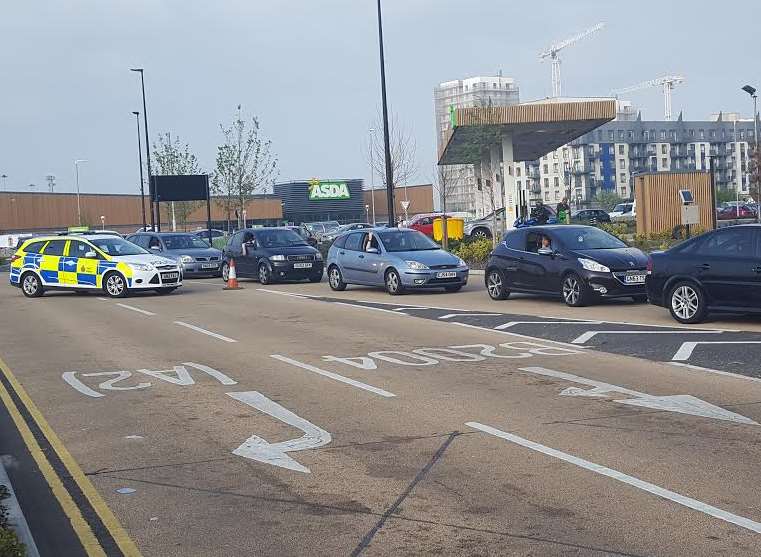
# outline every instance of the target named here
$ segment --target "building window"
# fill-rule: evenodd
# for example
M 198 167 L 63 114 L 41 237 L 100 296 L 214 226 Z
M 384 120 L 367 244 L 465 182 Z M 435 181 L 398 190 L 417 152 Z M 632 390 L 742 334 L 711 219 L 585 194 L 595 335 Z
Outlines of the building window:
M 545 164 L 544 163 L 543 168 L 545 174 L 549 172 L 548 168 L 549 168 L 547 164 Z
M 700 129 L 699 132 L 699 137 L 700 139 L 704 139 L 705 137 L 705 131 L 702 129 Z
M 557 151 L 553 151 L 553 159 L 557 160 L 558 158 L 558 153 Z
M 521 182 L 519 179 L 517 182 L 517 188 L 520 189 L 521 187 Z
M 633 139 L 633 132 L 630 130 L 629 129 L 627 136 L 628 134 L 628 139 L 631 140 Z
M 545 191 L 545 201 L 549 201 L 550 199 L 550 193 L 547 191 Z
M 612 141 L 613 139 L 614 141 L 614 132 L 613 130 L 609 130 L 608 133 L 608 139 Z
M 557 173 L 559 168 L 558 163 L 554 163 L 553 166 L 553 173 Z
M 626 197 L 627 195 L 627 191 L 625 187 L 623 187 L 620 189 L 621 195 L 621 197 Z
M 621 155 L 625 154 L 624 153 L 624 145 L 620 145 L 622 144 L 618 145 L 618 153 Z
M 670 130 L 670 136 L 673 141 L 676 141 L 676 130 Z
M 569 155 L 568 148 L 563 148 L 563 160 L 569 160 Z
M 549 186 L 549 180 L 548 178 L 544 178 L 544 184 L 545 188 L 548 188 Z
M 559 201 L 560 199 L 560 192 L 556 191 L 555 192 L 555 201 Z
M 624 131 L 622 130 L 618 130 L 618 136 L 619 140 L 623 140 L 624 138 Z
M 666 158 L 662 158 L 661 160 L 662 164 L 663 167 L 667 167 L 668 165 L 667 159 Z
M 660 130 L 660 138 L 663 139 L 661 140 L 666 139 L 666 130 Z
M 623 173 L 622 172 L 619 176 L 619 179 L 620 183 L 625 183 L 626 181 L 626 175 Z
M 715 130 L 711 130 L 710 132 L 710 136 L 711 138 L 715 138 L 716 137 L 716 133 Z
M 705 152 L 706 148 L 705 144 L 701 144 L 700 147 L 700 151 L 703 155 Z
M 521 168 L 522 167 L 518 166 L 516 168 L 516 176 L 519 177 L 521 176 Z
M 649 132 L 646 130 L 644 130 L 643 133 L 643 138 L 645 141 L 649 141 Z
M 695 130 L 694 129 L 690 129 L 689 132 L 690 137 L 694 137 L 695 133 Z
M 626 167 L 626 163 L 625 159 L 621 158 L 623 159 L 619 159 L 619 166 L 620 168 L 625 169 Z
M 661 152 L 662 154 L 666 154 L 667 152 L 667 146 L 666 144 L 662 144 L 661 147 Z

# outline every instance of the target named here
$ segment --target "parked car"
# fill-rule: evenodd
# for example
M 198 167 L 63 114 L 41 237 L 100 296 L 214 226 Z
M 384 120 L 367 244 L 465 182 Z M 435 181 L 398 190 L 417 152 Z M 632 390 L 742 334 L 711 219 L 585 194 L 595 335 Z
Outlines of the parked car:
M 202 239 L 208 242 L 209 238 L 209 229 L 200 229 L 193 232 L 193 234 Z M 223 230 L 217 229 L 211 229 L 211 234 L 212 240 L 220 237 L 224 237 L 226 234 Z
M 497 231 L 493 231 L 494 221 L 493 212 L 483 217 L 465 222 L 464 227 L 464 236 L 473 239 L 491 239 L 495 233 L 499 236 L 505 229 L 505 209 L 501 208 L 496 210 Z M 554 208 L 547 204 L 544 205 L 551 219 L 556 217 L 556 212 Z M 528 222 L 530 219 L 523 220 L 519 219 L 515 222 Z
M 732 226 L 712 231 L 685 241 L 666 251 L 651 253 L 646 284 L 648 297 L 651 303 L 668 309 L 676 321 L 689 324 L 702 322 L 711 312 L 761 313 L 761 224 Z
M 467 283 L 469 268 L 463 260 L 440 248 L 441 247 L 419 231 L 407 229 L 377 227 L 369 230 L 352 231 L 337 238 L 329 250 L 327 262 L 329 286 L 336 291 L 343 291 L 348 284 L 383 286 L 390 295 L 398 295 L 409 289 L 443 288 L 448 292 L 457 292 Z
M 289 225 L 284 227 L 286 229 L 291 230 L 297 234 L 310 246 L 315 247 L 319 244 L 315 236 L 303 225 Z
M 430 237 L 433 237 L 433 232 L 434 220 L 443 216 L 443 213 L 427 213 L 413 216 L 407 223 L 405 227 L 416 230 Z M 452 213 L 447 213 L 447 218 L 453 218 Z
M 632 212 L 634 207 L 634 202 L 625 202 L 615 205 L 614 210 L 608 213 L 610 219 L 617 218 Z
M 630 222 L 636 219 L 636 200 L 630 203 L 619 204 L 615 207 L 613 212 L 609 213 L 609 216 L 612 222 Z M 617 215 L 619 206 L 623 209 L 629 209 L 626 211 L 620 212 L 622 213 Z
M 571 214 L 571 223 L 576 224 L 594 225 L 600 223 L 607 223 L 611 222 L 610 216 L 605 211 L 597 209 L 584 209 L 576 211 Z
M 321 222 L 315 222 L 303 223 L 307 230 L 320 242 L 324 234 L 329 233 L 336 230 L 340 227 L 340 223 L 336 221 L 323 221 Z
M 740 205 L 738 206 L 728 206 L 723 208 L 717 209 L 717 219 L 721 220 L 744 219 L 751 219 L 756 218 L 756 211 L 747 205 Z
M 485 272 L 485 282 L 489 296 L 497 301 L 507 299 L 512 292 L 521 292 L 557 296 L 570 306 L 584 306 L 604 298 L 631 297 L 637 302 L 647 301 L 644 285 L 648 258 L 640 249 L 629 247 L 619 239 L 595 227 L 578 225 L 547 225 L 512 230 L 506 233 L 503 240 L 490 255 Z
M 330 243 L 334 241 L 340 235 L 350 231 L 356 230 L 360 230 L 364 229 L 373 228 L 373 225 L 366 223 L 353 223 L 349 224 L 341 225 L 338 229 L 328 233 L 323 234 L 322 239 L 322 243 Z
M 165 232 L 144 232 L 128 236 L 127 240 L 152 253 L 159 253 L 163 256 L 174 260 L 182 270 L 184 276 L 221 276 L 221 251 L 210 246 L 208 242 L 191 233 Z
M 281 280 L 303 280 L 307 279 L 311 282 L 319 282 L 323 275 L 323 258 L 319 251 L 310 245 L 296 232 L 282 228 L 268 228 L 244 229 L 231 236 L 223 251 L 222 277 L 226 282 L 229 276 L 230 261 L 234 258 L 237 276 L 255 278 L 264 285 Z

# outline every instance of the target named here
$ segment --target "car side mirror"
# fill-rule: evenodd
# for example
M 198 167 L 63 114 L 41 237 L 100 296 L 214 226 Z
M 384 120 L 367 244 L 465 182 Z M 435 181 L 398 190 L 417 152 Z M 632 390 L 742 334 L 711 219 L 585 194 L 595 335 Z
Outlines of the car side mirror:
M 546 247 L 542 247 L 538 249 L 537 253 L 541 255 L 547 255 L 551 256 L 555 254 L 555 252 L 552 248 Z
M 85 258 L 90 259 L 95 259 L 97 258 L 97 254 L 96 252 L 91 250 L 92 251 L 87 251 L 84 256 Z
M 371 248 L 367 248 L 366 251 L 368 253 L 379 254 L 380 252 L 378 248 L 370 247 Z

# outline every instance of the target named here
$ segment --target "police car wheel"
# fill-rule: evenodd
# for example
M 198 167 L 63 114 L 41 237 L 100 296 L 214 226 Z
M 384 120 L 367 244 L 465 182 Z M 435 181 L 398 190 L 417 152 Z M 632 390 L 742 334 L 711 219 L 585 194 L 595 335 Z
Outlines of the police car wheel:
M 104 279 L 104 284 L 103 289 L 108 296 L 115 298 L 119 298 L 127 296 L 128 292 L 126 281 L 120 273 L 112 272 L 107 275 Z
M 38 297 L 42 295 L 44 290 L 39 277 L 35 274 L 30 272 L 25 274 L 21 277 L 21 287 L 23 294 L 27 297 Z

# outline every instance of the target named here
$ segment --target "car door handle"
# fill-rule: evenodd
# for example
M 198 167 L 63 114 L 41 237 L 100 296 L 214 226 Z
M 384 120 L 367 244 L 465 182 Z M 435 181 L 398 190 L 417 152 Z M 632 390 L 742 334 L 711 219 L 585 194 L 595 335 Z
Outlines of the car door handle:
M 708 270 L 711 268 L 710 264 L 704 263 L 705 264 L 697 265 L 696 264 L 696 268 L 700 270 Z
M 340 251 L 339 254 L 341 255 L 345 255 L 345 251 Z
M 365 257 L 365 256 L 361 254 L 357 257 L 360 259 L 364 259 Z

